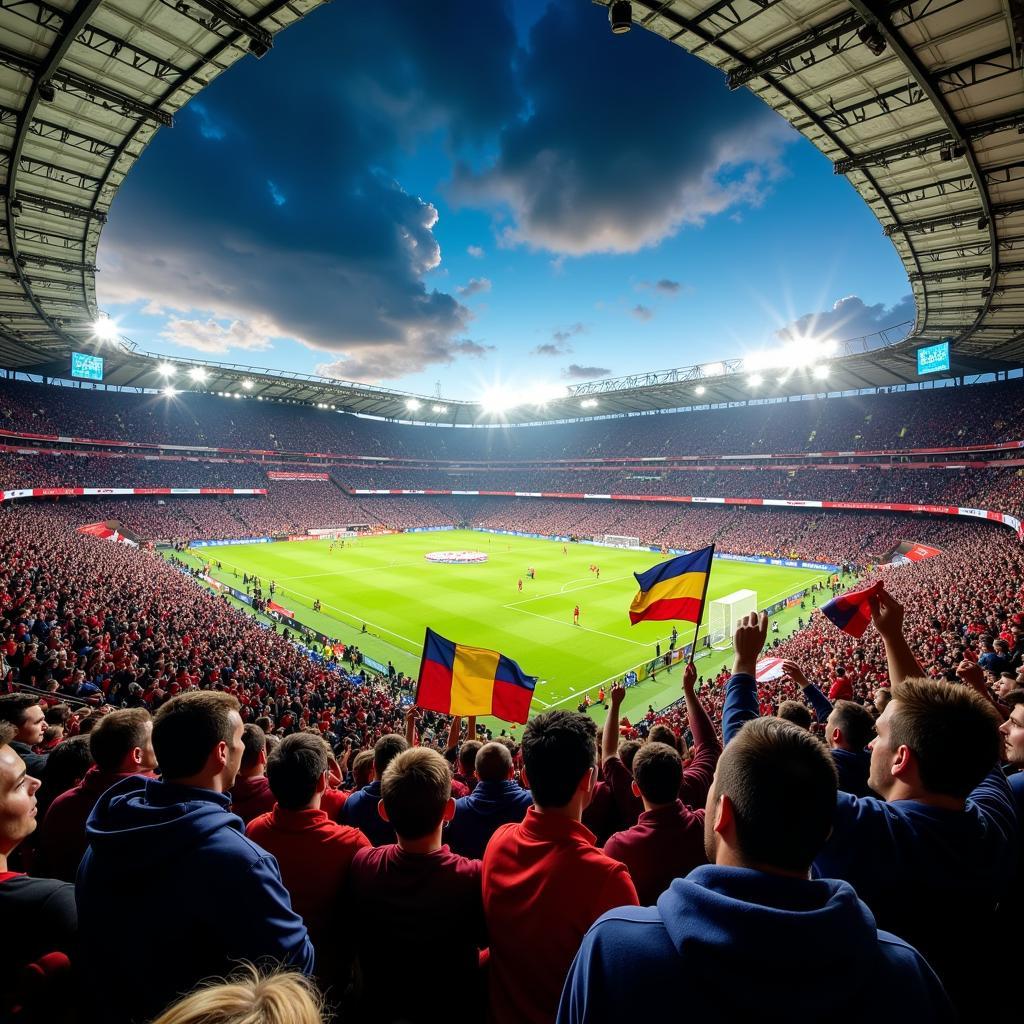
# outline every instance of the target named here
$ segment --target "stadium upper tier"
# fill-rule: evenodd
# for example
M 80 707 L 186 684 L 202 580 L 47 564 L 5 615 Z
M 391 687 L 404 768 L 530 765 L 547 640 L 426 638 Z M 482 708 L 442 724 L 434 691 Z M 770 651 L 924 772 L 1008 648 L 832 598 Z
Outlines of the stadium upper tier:
M 961 452 L 968 446 L 1016 442 L 1024 438 L 1024 379 L 989 384 L 602 419 L 538 426 L 461 429 L 393 423 L 292 404 L 196 394 L 165 395 L 49 386 L 16 381 L 0 382 L 0 428 L 15 436 L 70 440 L 90 439 L 142 445 L 230 449 L 275 454 L 288 452 L 388 459 L 462 460 L 479 462 L 668 457 L 852 452 L 943 448 Z

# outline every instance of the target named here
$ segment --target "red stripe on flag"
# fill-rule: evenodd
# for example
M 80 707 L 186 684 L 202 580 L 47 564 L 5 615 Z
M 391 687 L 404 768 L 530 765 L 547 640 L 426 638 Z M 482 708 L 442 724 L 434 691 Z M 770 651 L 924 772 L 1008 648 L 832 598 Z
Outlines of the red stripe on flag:
M 453 678 L 452 670 L 440 663 L 425 659 L 422 664 L 416 699 L 416 703 L 424 709 L 446 714 L 450 713 Z
M 672 619 L 693 622 L 697 621 L 701 608 L 700 598 L 690 597 L 673 599 L 665 599 L 654 603 L 641 613 L 637 614 L 630 612 L 631 623 L 647 620 L 665 620 Z
M 507 722 L 525 724 L 528 719 L 533 690 L 495 678 L 492 694 L 492 715 Z

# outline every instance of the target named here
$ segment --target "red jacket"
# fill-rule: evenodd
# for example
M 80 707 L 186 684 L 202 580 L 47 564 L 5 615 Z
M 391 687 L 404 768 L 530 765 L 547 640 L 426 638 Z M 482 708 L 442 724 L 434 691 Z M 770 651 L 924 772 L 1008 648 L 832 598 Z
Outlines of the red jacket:
M 627 869 L 594 847 L 594 835 L 579 822 L 562 815 L 541 812 L 531 806 L 523 822 L 500 827 L 489 842 L 483 858 L 483 899 L 490 944 L 489 977 L 490 1019 L 498 1024 L 548 1024 L 555 1019 L 564 981 L 585 933 L 603 912 L 625 905 L 637 905 L 637 895 Z
M 335 942 L 335 934 L 345 916 L 340 912 L 339 903 L 347 883 L 351 863 L 358 849 L 370 846 L 369 840 L 357 829 L 333 823 L 322 809 L 290 811 L 276 805 L 272 812 L 262 814 L 247 824 L 246 835 L 276 858 L 284 884 L 290 893 L 293 910 L 304 918 L 318 956 L 318 965 L 324 964 L 323 950 Z
M 258 816 L 273 810 L 276 802 L 265 774 L 248 778 L 238 776 L 231 790 L 231 811 L 240 817 L 246 825 Z
M 57 797 L 50 806 L 39 829 L 38 843 L 41 862 L 38 869 L 40 874 L 74 883 L 80 862 L 88 845 L 85 832 L 85 825 L 94 806 L 102 794 L 116 783 L 137 773 L 129 772 L 105 772 L 93 764 L 80 783 Z M 151 772 L 139 773 L 152 778 Z
M 608 856 L 620 861 L 628 868 L 642 906 L 652 906 L 675 878 L 684 878 L 694 867 L 707 862 L 704 844 L 704 809 L 692 810 L 677 799 L 674 803 L 642 813 L 636 825 L 609 838 L 603 850 Z

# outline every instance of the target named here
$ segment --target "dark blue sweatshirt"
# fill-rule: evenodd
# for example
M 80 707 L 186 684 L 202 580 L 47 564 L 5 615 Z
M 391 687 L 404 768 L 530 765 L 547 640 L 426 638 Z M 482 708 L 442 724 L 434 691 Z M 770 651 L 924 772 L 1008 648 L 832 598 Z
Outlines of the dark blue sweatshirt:
M 879 931 L 869 910 L 845 882 L 789 878 L 741 868 L 710 865 L 696 868 L 684 879 L 676 879 L 653 908 L 627 907 L 605 913 L 589 930 L 565 982 L 557 1024 L 620 1024 L 640 1011 L 650 1020 L 743 1021 L 861 1022 L 877 1016 L 881 998 L 886 1019 L 911 1018 L 921 1024 L 954 1019 L 939 981 L 921 955 L 893 935 Z
M 888 801 L 839 793 L 832 834 L 813 865 L 816 876 L 848 880 L 876 917 L 879 926 L 896 934 L 919 949 L 941 977 L 954 1003 L 967 1009 L 976 980 L 976 952 L 987 944 L 993 931 L 996 903 L 1009 887 L 1015 868 L 1017 819 L 1009 784 L 996 768 L 971 793 L 963 810 L 944 809 L 914 800 Z M 756 681 L 743 673 L 729 679 L 723 711 L 723 731 L 727 743 L 746 720 L 757 717 Z
M 457 800 L 455 814 L 445 833 L 445 839 L 452 851 L 468 858 L 480 859 L 493 833 L 502 825 L 522 821 L 533 802 L 531 793 L 512 780 L 496 782 L 479 782 L 471 794 Z
M 149 1020 L 174 999 L 208 977 L 229 973 L 238 961 L 278 961 L 308 974 L 313 970 L 313 951 L 302 919 L 293 912 L 274 857 L 245 837 L 241 819 L 228 811 L 229 795 L 133 775 L 107 790 L 94 807 L 85 828 L 90 845 L 78 871 L 76 893 L 85 977 L 103 978 L 116 971 L 110 983 L 87 986 L 98 1001 L 96 1019 L 108 1024 Z
M 363 832 L 375 847 L 393 844 L 397 841 L 393 827 L 381 818 L 378 808 L 381 798 L 380 780 L 374 780 L 370 784 L 351 794 L 342 806 L 340 814 L 340 823 L 358 828 Z

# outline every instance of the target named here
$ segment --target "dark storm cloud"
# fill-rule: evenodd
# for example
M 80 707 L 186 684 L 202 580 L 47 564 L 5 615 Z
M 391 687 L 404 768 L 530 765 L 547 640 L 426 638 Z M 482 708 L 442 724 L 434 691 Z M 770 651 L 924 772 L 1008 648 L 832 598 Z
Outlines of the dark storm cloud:
M 915 305 L 912 295 L 907 295 L 891 307 L 886 307 L 883 302 L 868 306 L 859 296 L 848 296 L 837 301 L 830 310 L 804 315 L 777 331 L 775 336 L 785 341 L 803 337 L 830 338 L 839 341 L 869 335 L 915 318 Z M 898 340 L 894 335 L 890 340 Z
M 480 144 L 520 110 L 521 98 L 510 70 L 518 44 L 505 5 L 454 0 L 438 5 L 392 0 L 374 5 L 372 18 L 353 18 L 343 5 L 326 6 L 282 35 L 263 62 L 246 59 L 208 87 L 192 117 L 179 117 L 179 127 L 159 134 L 118 195 L 101 246 L 100 294 L 105 302 L 147 301 L 149 309 L 202 315 L 177 319 L 174 341 L 209 351 L 233 337 L 248 339 L 250 347 L 266 346 L 259 340 L 283 335 L 342 356 L 347 376 L 395 377 L 474 351 L 460 341 L 471 314 L 453 295 L 426 286 L 422 275 L 438 265 L 441 253 L 433 230 L 438 214 L 430 203 L 405 191 L 389 169 L 416 138 L 440 132 L 451 147 Z
M 573 363 L 563 369 L 561 374 L 564 379 L 577 380 L 585 380 L 598 378 L 608 376 L 611 372 L 610 368 L 582 365 Z
M 530 100 L 529 116 L 511 122 L 502 133 L 497 161 L 481 170 L 459 167 L 453 196 L 467 203 L 490 202 L 504 214 L 503 236 L 506 243 L 521 243 L 559 253 L 632 252 L 662 240 L 680 228 L 741 204 L 756 204 L 765 192 L 780 148 L 795 135 L 783 121 L 747 92 L 728 93 L 721 73 L 682 52 L 665 53 L 669 43 L 641 30 L 616 38 L 609 33 L 604 12 L 584 3 L 552 5 L 530 31 L 529 52 L 522 62 L 522 85 Z

